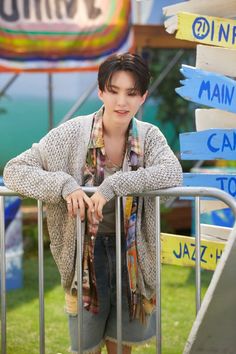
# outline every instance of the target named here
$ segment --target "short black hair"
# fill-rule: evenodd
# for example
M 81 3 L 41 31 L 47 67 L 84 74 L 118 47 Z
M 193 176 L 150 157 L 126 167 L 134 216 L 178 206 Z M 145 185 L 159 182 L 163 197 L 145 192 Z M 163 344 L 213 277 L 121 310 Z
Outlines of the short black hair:
M 98 84 L 99 88 L 102 92 L 108 89 L 109 91 L 111 84 L 111 80 L 114 73 L 120 71 L 128 71 L 132 73 L 134 77 L 135 83 L 135 88 L 141 96 L 147 91 L 150 81 L 151 76 L 148 67 L 146 63 L 140 55 L 128 53 L 122 54 L 114 54 L 108 57 L 100 66 L 98 72 Z

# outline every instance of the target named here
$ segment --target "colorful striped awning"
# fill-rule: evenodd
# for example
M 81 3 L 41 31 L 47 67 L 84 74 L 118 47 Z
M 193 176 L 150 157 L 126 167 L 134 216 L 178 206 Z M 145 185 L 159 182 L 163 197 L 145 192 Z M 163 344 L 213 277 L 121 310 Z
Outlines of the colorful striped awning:
M 0 0 L 0 71 L 12 71 L 16 72 L 25 71 L 76 71 L 96 69 L 99 64 L 107 55 L 117 51 L 127 51 L 132 47 L 131 19 L 131 6 L 129 0 L 23 0 Z

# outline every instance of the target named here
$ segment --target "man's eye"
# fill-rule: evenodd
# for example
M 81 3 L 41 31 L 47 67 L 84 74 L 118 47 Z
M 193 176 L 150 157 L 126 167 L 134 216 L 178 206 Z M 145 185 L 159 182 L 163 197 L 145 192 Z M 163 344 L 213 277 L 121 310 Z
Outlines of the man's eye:
M 129 92 L 128 95 L 131 96 L 136 96 L 137 93 L 135 92 Z
M 113 90 L 110 90 L 110 93 L 115 94 L 117 94 L 117 92 Z

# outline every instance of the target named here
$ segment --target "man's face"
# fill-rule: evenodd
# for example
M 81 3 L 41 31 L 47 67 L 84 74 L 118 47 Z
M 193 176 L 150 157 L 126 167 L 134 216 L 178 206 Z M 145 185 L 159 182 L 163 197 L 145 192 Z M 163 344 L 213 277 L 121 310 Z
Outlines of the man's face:
M 98 93 L 99 98 L 103 101 L 105 108 L 104 117 L 108 120 L 113 123 L 119 124 L 123 123 L 128 125 L 133 116 L 135 115 L 142 104 L 145 100 L 147 93 L 147 91 L 143 96 L 135 90 L 135 81 L 133 76 L 131 72 L 127 71 L 117 71 L 112 75 L 111 82 L 111 86 L 103 91 L 99 90 Z

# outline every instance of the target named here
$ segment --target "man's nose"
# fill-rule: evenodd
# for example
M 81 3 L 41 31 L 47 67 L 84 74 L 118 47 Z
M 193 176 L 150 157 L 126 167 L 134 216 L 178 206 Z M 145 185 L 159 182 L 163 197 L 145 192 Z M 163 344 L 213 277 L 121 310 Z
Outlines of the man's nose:
M 119 94 L 117 97 L 117 101 L 118 105 L 123 106 L 125 106 L 127 101 L 127 98 L 125 94 Z

